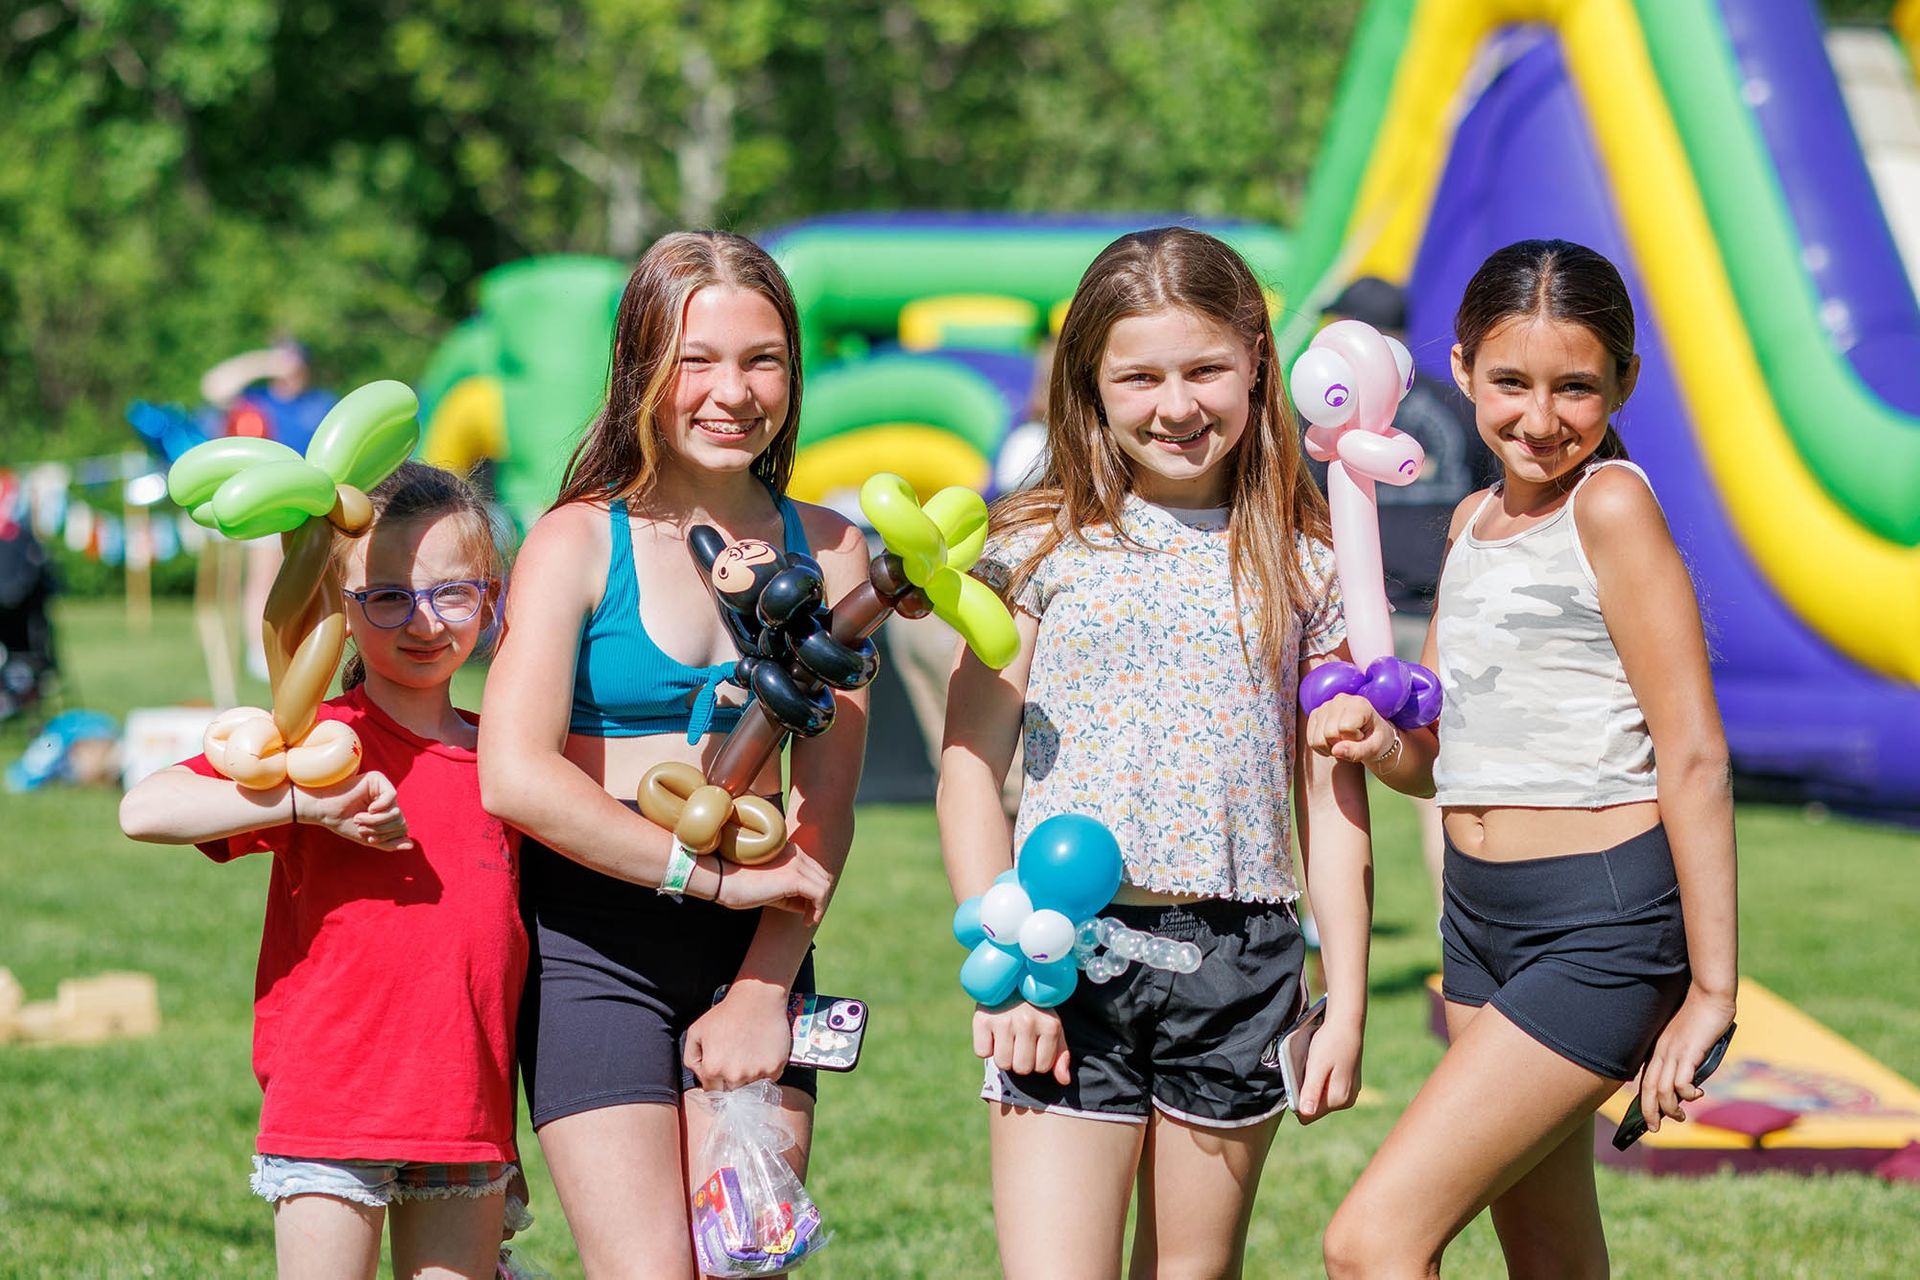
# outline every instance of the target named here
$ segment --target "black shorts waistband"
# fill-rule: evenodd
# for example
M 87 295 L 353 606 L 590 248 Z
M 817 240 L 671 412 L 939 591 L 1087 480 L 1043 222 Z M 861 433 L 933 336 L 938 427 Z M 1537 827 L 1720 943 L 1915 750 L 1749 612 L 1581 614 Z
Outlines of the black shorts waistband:
M 1215 898 L 1178 903 L 1111 903 L 1096 914 L 1116 919 L 1125 926 L 1139 931 L 1182 940 L 1192 940 L 1200 937 L 1243 933 L 1251 921 L 1279 915 L 1294 919 L 1294 910 L 1290 904 L 1240 901 Z
M 1665 826 L 1658 825 L 1605 850 L 1514 861 L 1491 861 L 1466 855 L 1448 838 L 1445 844 L 1444 878 L 1447 891 L 1464 909 L 1494 922 L 1541 923 L 1614 915 L 1648 905 L 1673 893 L 1678 888 Z

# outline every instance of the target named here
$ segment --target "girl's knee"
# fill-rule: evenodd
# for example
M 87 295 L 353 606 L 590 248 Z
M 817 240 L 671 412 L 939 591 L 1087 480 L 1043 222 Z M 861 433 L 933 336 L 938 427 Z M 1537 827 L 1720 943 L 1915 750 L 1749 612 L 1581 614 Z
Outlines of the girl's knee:
M 1328 1276 L 1334 1280 L 1343 1280 L 1368 1274 L 1373 1236 L 1366 1228 L 1365 1215 L 1354 1210 L 1350 1199 L 1338 1209 L 1323 1235 L 1322 1243 L 1323 1259 Z
M 1382 1278 L 1437 1275 L 1438 1250 L 1385 1229 L 1392 1218 L 1383 1208 L 1370 1208 L 1349 1198 L 1336 1212 L 1322 1238 L 1323 1266 L 1331 1280 L 1378 1280 Z

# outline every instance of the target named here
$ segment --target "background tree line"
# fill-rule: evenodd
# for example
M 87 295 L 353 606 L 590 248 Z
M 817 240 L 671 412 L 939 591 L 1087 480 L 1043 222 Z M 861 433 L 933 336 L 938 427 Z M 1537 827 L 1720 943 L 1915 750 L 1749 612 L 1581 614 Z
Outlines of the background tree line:
M 193 400 L 199 374 L 217 359 L 290 331 L 311 345 L 320 377 L 341 388 L 375 376 L 413 377 L 445 330 L 471 309 L 473 282 L 489 267 L 529 254 L 575 250 L 631 257 L 662 230 L 699 224 L 753 231 L 823 211 L 901 209 L 1182 211 L 1290 222 L 1302 195 L 1360 4 L 1350 0 L 499 0 L 9 0 L 0 6 L 0 432 L 6 462 L 115 449 L 131 440 L 120 416 L 131 398 Z M 1834 19 L 1884 21 L 1893 0 L 1826 0 Z

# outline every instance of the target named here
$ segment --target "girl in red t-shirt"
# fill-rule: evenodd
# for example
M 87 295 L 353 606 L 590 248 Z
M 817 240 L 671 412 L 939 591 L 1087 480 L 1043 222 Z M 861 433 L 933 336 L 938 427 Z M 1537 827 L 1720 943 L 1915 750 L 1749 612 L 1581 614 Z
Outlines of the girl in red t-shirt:
M 435 468 L 408 462 L 371 493 L 376 518 L 368 534 L 337 546 L 356 656 L 346 665 L 344 694 L 322 705 L 320 717 L 348 723 L 363 743 L 363 772 L 331 787 L 248 790 L 217 774 L 203 755 L 151 776 L 126 794 L 121 827 L 135 840 L 196 844 L 216 862 L 267 849 L 274 854 L 256 988 L 253 1068 L 265 1092 L 252 1186 L 273 1204 L 280 1276 L 374 1277 L 388 1209 L 395 1274 L 494 1275 L 509 1182 L 516 1182 L 512 1034 L 526 966 L 526 940 L 517 909 L 517 848 L 500 823 L 481 808 L 476 762 L 476 718 L 452 706 L 449 683 L 496 613 L 503 565 L 486 508 L 463 480 Z

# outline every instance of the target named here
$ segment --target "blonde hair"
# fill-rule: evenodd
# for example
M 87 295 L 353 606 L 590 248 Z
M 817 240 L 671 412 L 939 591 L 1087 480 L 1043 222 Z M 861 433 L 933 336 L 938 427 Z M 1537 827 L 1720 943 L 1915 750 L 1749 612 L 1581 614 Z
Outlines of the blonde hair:
M 1013 569 L 1007 595 L 1016 594 L 1046 556 L 1069 535 L 1087 546 L 1085 529 L 1104 525 L 1127 544 L 1119 517 L 1134 483 L 1133 468 L 1105 426 L 1098 387 L 1098 369 L 1112 326 L 1121 319 L 1176 307 L 1216 321 L 1241 338 L 1255 358 L 1248 429 L 1223 465 L 1230 469 L 1229 554 L 1236 607 L 1257 599 L 1261 660 L 1276 677 L 1283 662 L 1287 611 L 1311 610 L 1316 589 L 1297 555 L 1296 532 L 1323 543 L 1331 541 L 1327 504 L 1302 462 L 1297 425 L 1285 395 L 1264 292 L 1240 255 L 1216 237 L 1185 228 L 1171 227 L 1131 233 L 1110 244 L 1085 272 L 1066 316 L 1053 357 L 1047 412 L 1048 461 L 1038 486 L 999 500 L 991 515 L 995 530 L 1044 527 L 1035 549 Z

